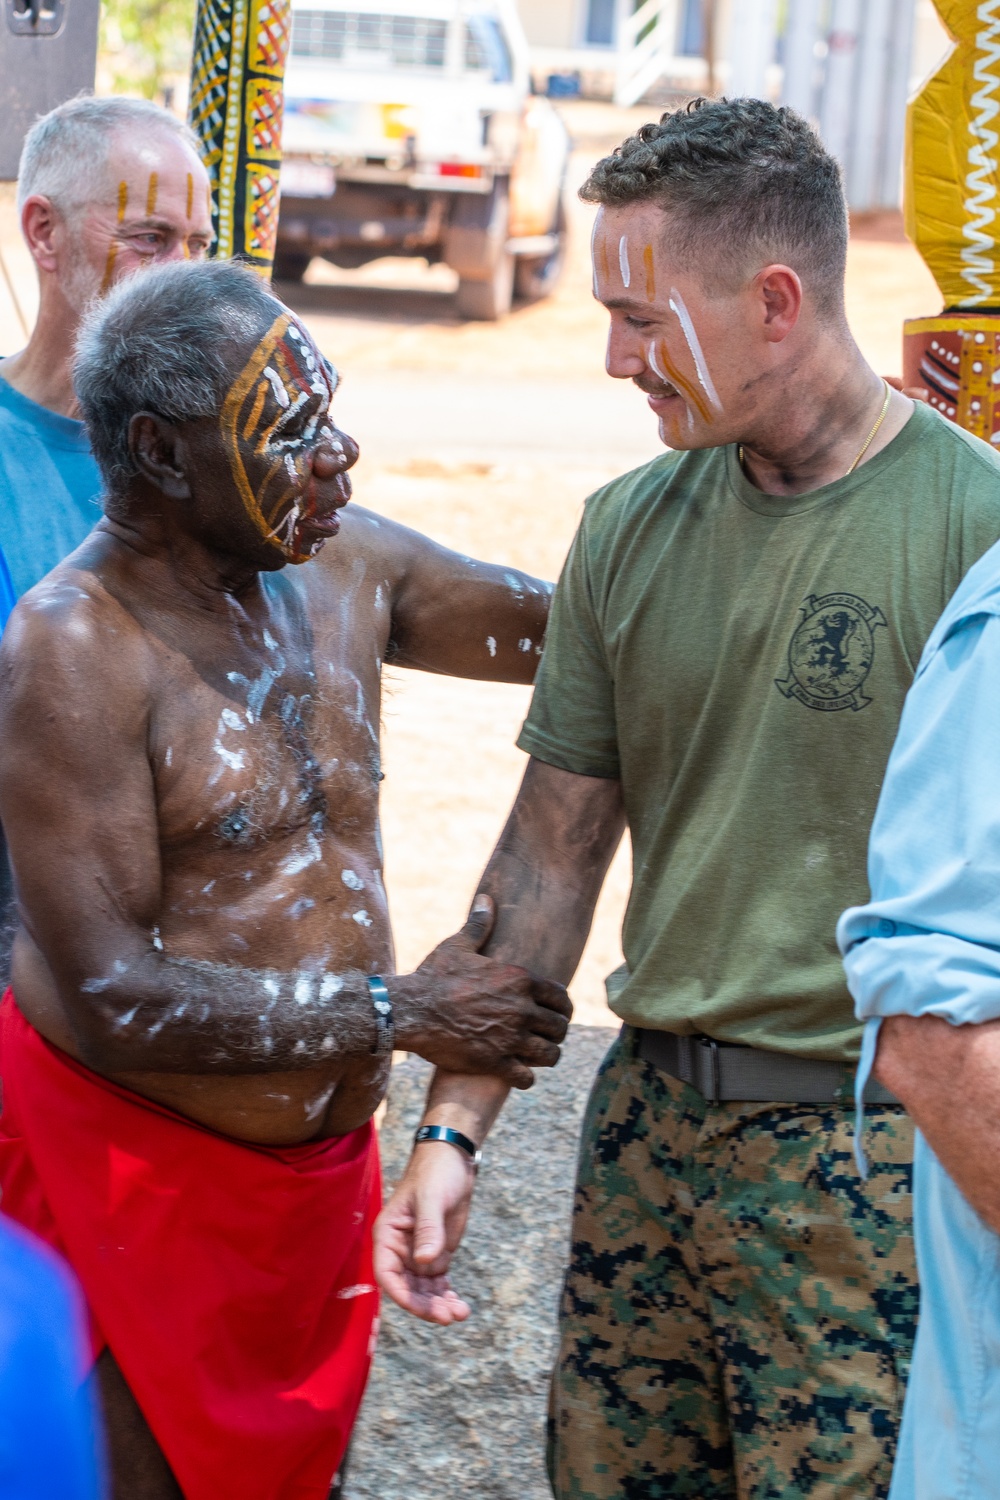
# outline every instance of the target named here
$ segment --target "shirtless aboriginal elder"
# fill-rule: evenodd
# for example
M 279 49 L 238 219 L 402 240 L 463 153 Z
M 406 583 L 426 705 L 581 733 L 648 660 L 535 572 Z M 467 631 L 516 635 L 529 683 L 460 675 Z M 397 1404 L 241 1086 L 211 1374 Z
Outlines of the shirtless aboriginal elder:
M 378 825 L 380 667 L 386 661 L 459 675 L 527 681 L 549 600 L 544 584 L 456 556 L 404 528 L 346 505 L 357 448 L 327 413 L 337 378 L 300 324 L 249 271 L 221 263 L 158 268 L 115 289 L 83 328 L 76 386 L 107 487 L 106 516 L 83 545 L 20 602 L 0 651 L 0 815 L 9 837 L 20 913 L 12 985 L 0 1009 L 0 1176 L 5 1211 L 62 1250 L 80 1278 L 89 1306 L 117 1498 L 132 1500 L 323 1500 L 340 1462 L 363 1389 L 377 1313 L 369 1240 L 380 1191 L 371 1117 L 385 1089 L 393 1041 L 454 1072 L 486 1071 L 527 1087 L 533 1066 L 555 1063 L 570 1007 L 564 989 L 477 953 L 493 922 L 488 901 L 412 975 L 394 975 Z

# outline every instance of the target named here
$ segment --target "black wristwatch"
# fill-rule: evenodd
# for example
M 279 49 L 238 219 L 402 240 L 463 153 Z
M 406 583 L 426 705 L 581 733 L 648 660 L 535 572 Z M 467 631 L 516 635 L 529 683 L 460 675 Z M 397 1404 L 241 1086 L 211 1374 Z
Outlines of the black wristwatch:
M 482 1152 L 473 1141 L 462 1133 L 449 1127 L 434 1125 L 424 1125 L 417 1130 L 414 1137 L 414 1145 L 431 1141 L 441 1141 L 456 1147 L 469 1157 L 474 1171 L 478 1173 L 482 1157 Z

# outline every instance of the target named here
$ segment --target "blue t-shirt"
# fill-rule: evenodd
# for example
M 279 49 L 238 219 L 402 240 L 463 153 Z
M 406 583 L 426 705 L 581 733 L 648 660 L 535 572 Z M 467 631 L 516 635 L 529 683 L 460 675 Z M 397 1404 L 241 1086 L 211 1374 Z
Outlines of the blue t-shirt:
M 15 596 L 19 598 L 80 544 L 101 516 L 102 481 L 83 423 L 51 411 L 17 392 L 0 374 L 0 547 L 7 562 Z
M 4 555 L 0 551 L 0 634 L 3 629 L 16 602 L 12 579 Z
M 0 1215 L 0 1496 L 7 1500 L 98 1500 L 105 1492 L 102 1455 L 94 1407 L 92 1381 L 85 1379 L 85 1337 L 82 1307 L 74 1282 L 56 1256 L 13 1222 Z

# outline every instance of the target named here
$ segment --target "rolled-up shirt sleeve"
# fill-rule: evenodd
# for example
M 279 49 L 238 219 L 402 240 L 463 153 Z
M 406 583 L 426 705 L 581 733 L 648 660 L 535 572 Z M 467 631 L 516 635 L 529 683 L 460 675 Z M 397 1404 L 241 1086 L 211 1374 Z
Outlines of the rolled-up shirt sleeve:
M 895 1014 L 936 1015 L 958 1025 L 1000 1018 L 1000 619 L 992 610 L 960 615 L 931 638 L 905 705 L 872 830 L 869 852 L 870 902 L 844 912 L 836 932 L 858 1017 L 867 1021 Z

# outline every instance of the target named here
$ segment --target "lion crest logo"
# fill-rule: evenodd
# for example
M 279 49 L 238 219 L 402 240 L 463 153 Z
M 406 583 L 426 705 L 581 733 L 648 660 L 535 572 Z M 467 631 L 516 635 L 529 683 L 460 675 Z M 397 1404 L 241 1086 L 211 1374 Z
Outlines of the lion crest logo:
M 888 624 L 882 611 L 854 595 L 846 593 L 831 593 L 821 597 L 807 596 L 800 608 L 802 618 L 789 642 L 787 675 L 774 681 L 784 697 L 797 699 L 808 707 L 822 711 L 836 711 L 848 708 L 859 711 L 873 701 L 862 691 L 872 667 L 875 645 L 874 630 Z

